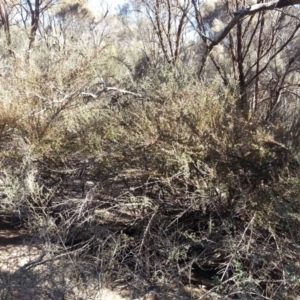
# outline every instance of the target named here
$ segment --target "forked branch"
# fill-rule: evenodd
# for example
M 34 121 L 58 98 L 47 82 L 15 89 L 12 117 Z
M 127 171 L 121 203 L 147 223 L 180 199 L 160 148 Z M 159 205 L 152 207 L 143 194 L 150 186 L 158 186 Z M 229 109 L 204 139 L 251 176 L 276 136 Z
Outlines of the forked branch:
M 200 77 L 203 70 L 205 66 L 207 59 L 214 47 L 220 43 L 229 33 L 244 17 L 255 14 L 262 11 L 272 10 L 286 7 L 298 4 L 300 4 L 300 0 L 277 0 L 266 3 L 255 4 L 237 11 L 233 13 L 234 15 L 231 21 L 227 25 L 224 29 L 215 40 L 207 39 L 211 42 L 207 44 L 205 53 L 203 54 L 201 65 L 198 72 L 198 76 Z M 197 8 L 193 1 L 195 11 L 197 11 Z

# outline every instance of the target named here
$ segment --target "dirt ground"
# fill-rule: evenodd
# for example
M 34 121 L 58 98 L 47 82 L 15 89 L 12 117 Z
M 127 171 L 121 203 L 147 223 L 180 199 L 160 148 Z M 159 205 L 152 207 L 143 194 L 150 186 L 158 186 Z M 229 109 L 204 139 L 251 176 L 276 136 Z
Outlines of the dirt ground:
M 21 269 L 39 260 L 42 254 L 42 250 L 35 246 L 30 243 L 30 239 L 20 232 L 20 231 L 12 229 L 2 229 L 1 227 L 0 234 L 0 299 L 5 299 L 1 297 L 3 296 L 3 292 L 11 283 L 12 279 L 12 275 L 16 273 Z M 93 299 L 98 300 L 126 300 L 123 298 L 116 293 L 105 288 L 101 288 L 94 296 Z M 29 299 L 25 293 L 20 293 L 20 291 L 14 292 L 16 293 L 11 293 L 15 299 Z M 75 296 L 70 299 L 79 300 L 86 300 L 83 298 Z

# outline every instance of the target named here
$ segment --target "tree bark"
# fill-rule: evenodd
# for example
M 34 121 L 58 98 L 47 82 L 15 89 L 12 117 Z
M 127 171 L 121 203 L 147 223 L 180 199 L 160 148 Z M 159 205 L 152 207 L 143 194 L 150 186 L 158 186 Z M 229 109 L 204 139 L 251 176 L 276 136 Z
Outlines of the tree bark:
M 29 52 L 34 46 L 35 39 L 36 37 L 36 33 L 38 29 L 39 24 L 40 12 L 40 2 L 39 0 L 35 0 L 35 8 L 33 9 L 32 5 L 30 0 L 27 0 L 27 3 L 30 9 L 31 17 L 31 28 L 29 40 Z
M 0 15 L 1 21 L 3 25 L 6 38 L 8 49 L 9 54 L 15 55 L 11 48 L 11 40 L 10 27 L 8 15 L 6 5 L 7 5 L 6 1 L 0 0 Z

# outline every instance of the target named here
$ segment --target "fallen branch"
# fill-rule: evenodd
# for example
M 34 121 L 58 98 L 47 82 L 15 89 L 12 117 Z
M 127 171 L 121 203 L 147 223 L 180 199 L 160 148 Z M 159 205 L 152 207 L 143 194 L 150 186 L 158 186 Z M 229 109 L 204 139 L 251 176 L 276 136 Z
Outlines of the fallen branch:
M 112 91 L 116 91 L 125 95 L 131 95 L 139 98 L 143 98 L 143 96 L 141 94 L 133 92 L 127 90 L 121 89 L 114 87 L 106 87 L 95 93 L 97 94 L 86 92 L 82 92 L 82 95 L 85 96 L 91 97 L 95 99 L 97 99 L 101 96 L 100 95 L 106 92 Z

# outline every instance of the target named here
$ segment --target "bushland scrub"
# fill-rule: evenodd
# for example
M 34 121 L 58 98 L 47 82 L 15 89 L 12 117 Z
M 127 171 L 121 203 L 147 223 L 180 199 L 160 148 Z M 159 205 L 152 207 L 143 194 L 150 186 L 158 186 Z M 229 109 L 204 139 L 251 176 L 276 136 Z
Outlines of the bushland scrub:
M 8 55 L 6 46 L 2 48 L 0 87 L 0 160 L 1 216 L 15 220 L 12 225 L 24 229 L 37 245 L 43 249 L 43 254 L 38 261 L 22 269 L 16 278 L 34 278 L 33 282 L 22 281 L 25 291 L 42 299 L 74 299 L 69 282 L 63 280 L 64 276 L 71 276 L 84 286 L 91 286 L 95 280 L 113 288 L 124 288 L 133 299 L 153 291 L 158 299 L 205 299 L 188 289 L 202 284 L 207 289 L 229 299 L 296 299 L 299 294 L 300 275 L 299 220 L 300 201 L 299 158 L 300 109 L 297 101 L 271 105 L 263 99 L 260 106 L 246 114 L 239 104 L 241 100 L 241 87 L 236 82 L 225 58 L 222 67 L 229 75 L 228 84 L 210 61 L 206 76 L 200 80 L 194 63 L 168 62 L 163 54 L 155 56 L 152 62 L 136 48 L 118 46 L 126 31 L 114 39 L 104 38 L 105 42 L 95 52 L 94 39 L 82 41 L 71 28 L 67 28 L 63 49 L 49 46 L 49 40 L 42 36 L 37 38 L 37 46 L 27 56 L 25 46 L 14 50 L 14 55 Z M 1 286 L 0 294 L 3 299 L 17 299 L 12 290 Z M 12 35 L 12 45 L 25 38 L 23 32 L 16 30 Z M 48 273 L 39 271 L 41 266 L 47 266 Z M 195 63 L 200 54 L 195 51 Z

